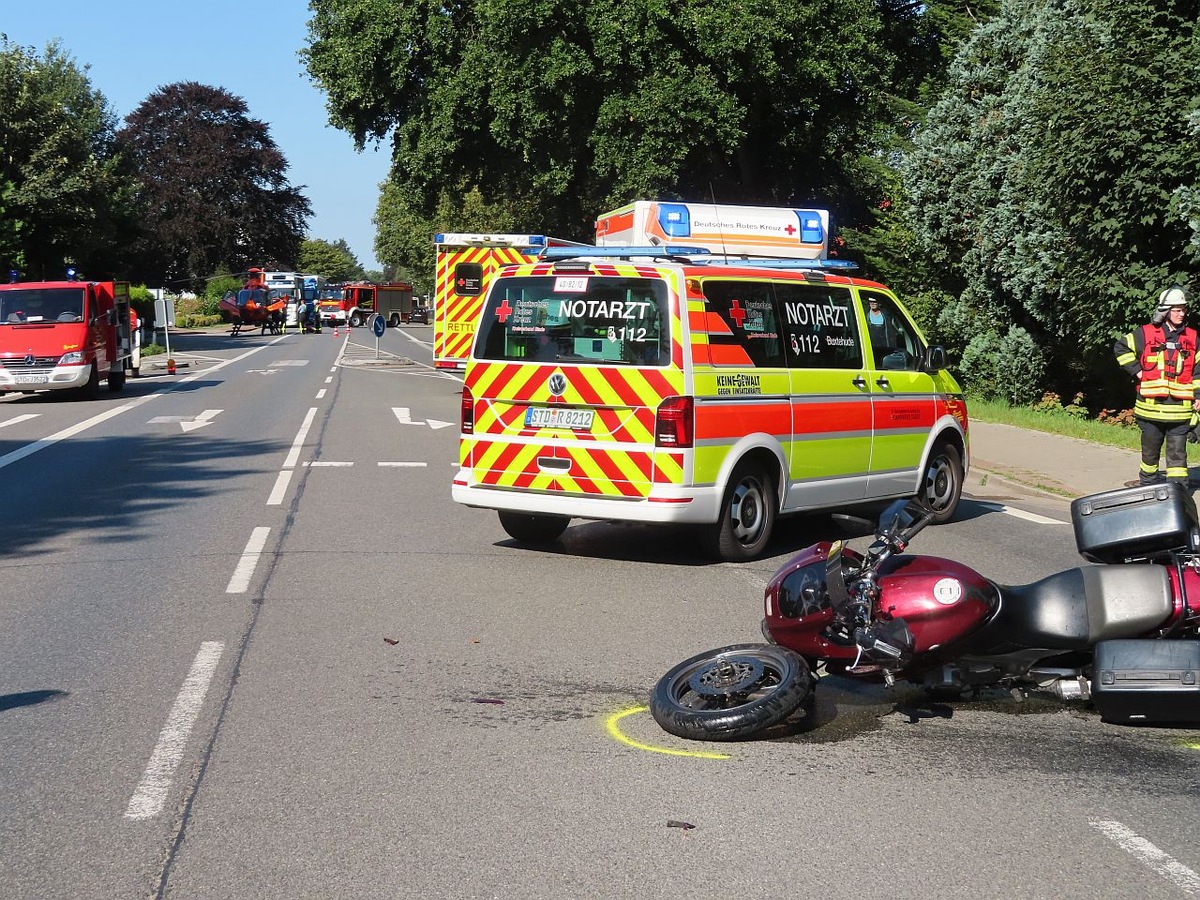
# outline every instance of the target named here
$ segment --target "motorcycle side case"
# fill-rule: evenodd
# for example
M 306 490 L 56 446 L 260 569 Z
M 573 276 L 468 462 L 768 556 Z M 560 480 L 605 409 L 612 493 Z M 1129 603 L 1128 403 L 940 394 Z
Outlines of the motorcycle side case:
M 1127 560 L 1160 556 L 1176 551 L 1196 550 L 1197 518 L 1195 503 L 1182 485 L 1174 482 L 1147 486 L 1122 488 L 1075 499 L 1070 506 L 1077 548 L 1084 558 L 1096 563 L 1121 563 Z
M 1200 641 L 1187 639 L 1166 640 L 1146 639 L 1105 640 L 1096 645 L 1091 690 L 1093 703 L 1104 721 L 1119 724 L 1167 725 L 1200 723 Z

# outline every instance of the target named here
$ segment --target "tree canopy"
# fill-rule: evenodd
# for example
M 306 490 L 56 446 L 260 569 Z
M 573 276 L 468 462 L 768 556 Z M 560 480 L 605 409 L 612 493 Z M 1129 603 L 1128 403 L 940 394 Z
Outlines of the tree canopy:
M 271 137 L 266 123 L 249 117 L 246 102 L 223 89 L 188 81 L 158 88 L 129 115 L 118 135 L 139 175 L 138 205 L 145 233 L 136 246 L 136 274 L 151 283 L 197 284 L 224 264 L 235 272 L 253 265 L 293 268 L 312 207 L 300 188 L 288 184 L 286 159 Z
M 762 0 L 736 5 L 710 0 L 670 4 L 657 0 L 538 0 L 532 6 L 512 0 L 476 0 L 448 5 L 436 0 L 312 0 L 309 45 L 303 52 L 311 76 L 327 93 L 331 122 L 352 134 L 359 146 L 391 137 L 394 167 L 377 213 L 379 257 L 391 266 L 428 266 L 430 234 L 450 227 L 473 195 L 499 228 L 587 238 L 597 213 L 640 197 L 710 199 L 725 203 L 818 204 L 849 218 L 861 216 L 880 190 L 873 156 L 891 129 L 897 93 L 915 97 L 924 67 L 937 65 L 914 4 L 879 0 Z M 405 235 L 415 227 L 421 235 L 420 251 Z
M 0 262 L 32 278 L 62 278 L 67 264 L 94 278 L 113 274 L 133 224 L 130 212 L 132 182 L 113 143 L 116 119 L 103 95 L 92 87 L 87 75 L 57 43 L 49 44 L 43 54 L 11 44 L 0 36 L 0 120 L 5 124 L 0 153 Z
M 365 272 L 344 238 L 331 242 L 319 239 L 306 239 L 301 244 L 299 252 L 297 266 L 302 273 L 322 276 L 331 281 L 340 282 L 363 279 Z
M 942 315 L 964 347 L 964 359 L 984 360 L 1000 352 L 1009 333 L 1020 331 L 1031 371 L 1056 359 L 1047 376 L 1060 391 L 1086 380 L 1087 371 L 1113 372 L 1108 347 L 1114 337 L 1148 317 L 1160 289 L 1195 277 L 1200 261 L 1200 144 L 1197 140 L 1200 52 L 1196 0 L 1117 0 L 1101 5 L 1073 0 L 1003 0 L 997 18 L 976 29 L 954 60 L 946 91 L 931 110 L 906 167 L 910 222 L 926 254 L 941 268 L 960 299 Z M 1045 386 L 1039 378 L 1011 399 L 1028 399 Z

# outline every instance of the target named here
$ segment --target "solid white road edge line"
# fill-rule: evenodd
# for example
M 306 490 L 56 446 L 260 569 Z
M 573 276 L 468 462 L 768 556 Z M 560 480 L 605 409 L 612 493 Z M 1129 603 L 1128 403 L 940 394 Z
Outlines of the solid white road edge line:
M 295 468 L 304 441 L 315 417 L 318 410 L 317 408 L 310 408 L 303 423 L 283 464 L 283 468 Z
M 1200 895 L 1200 875 L 1175 859 L 1119 822 L 1112 820 L 1094 820 L 1089 823 L 1133 857 L 1189 895 L 1195 896 Z
M 248 589 L 249 584 L 271 529 L 261 526 L 254 529 L 226 589 L 226 593 L 245 593 Z
M 210 683 L 223 650 L 223 642 L 203 642 L 163 727 L 146 769 L 127 807 L 125 818 L 137 820 L 151 818 L 160 812 L 165 802 L 175 770 L 182 757 L 187 740 L 198 716 Z

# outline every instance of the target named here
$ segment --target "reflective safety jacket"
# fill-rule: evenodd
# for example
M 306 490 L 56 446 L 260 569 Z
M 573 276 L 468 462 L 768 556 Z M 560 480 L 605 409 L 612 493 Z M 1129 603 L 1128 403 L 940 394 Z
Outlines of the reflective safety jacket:
M 1135 416 L 1146 419 L 1167 422 L 1190 421 L 1194 396 L 1193 374 L 1197 347 L 1197 333 L 1193 328 L 1172 329 L 1168 326 L 1147 324 L 1126 335 L 1115 343 L 1114 350 L 1118 362 L 1131 376 L 1138 380 L 1138 394 L 1134 408 Z

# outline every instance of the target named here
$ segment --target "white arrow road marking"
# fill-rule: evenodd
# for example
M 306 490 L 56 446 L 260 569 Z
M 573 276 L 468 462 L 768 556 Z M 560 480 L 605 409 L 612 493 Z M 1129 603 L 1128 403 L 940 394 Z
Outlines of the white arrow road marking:
M 146 819 L 157 815 L 164 805 L 174 772 L 180 761 L 188 738 L 198 716 L 210 683 L 223 650 L 223 642 L 203 642 L 165 723 L 145 771 L 128 805 L 125 817 L 131 819 Z
M 148 424 L 179 423 L 185 433 L 207 425 L 217 415 L 224 410 L 206 410 L 194 417 L 182 416 L 158 416 L 148 420 Z
M 41 414 L 24 414 L 2 422 L 0 422 L 0 427 L 3 427 L 15 424 L 38 417 Z
M 1196 872 L 1179 862 L 1156 846 L 1129 829 L 1120 822 L 1111 820 L 1092 820 L 1090 824 L 1139 861 L 1186 893 L 1193 896 L 1200 895 L 1200 876 Z
M 410 417 L 410 409 L 405 407 L 396 407 L 392 410 L 401 425 L 427 425 L 435 430 L 451 426 L 456 423 L 427 419 L 423 421 L 413 421 Z
M 255 527 L 226 589 L 226 593 L 244 593 L 248 590 L 248 586 L 260 557 L 270 531 L 270 527 Z
M 206 410 L 190 421 L 184 421 L 180 423 L 184 432 L 189 432 L 209 424 L 214 417 L 223 411 L 216 408 L 216 410 Z

